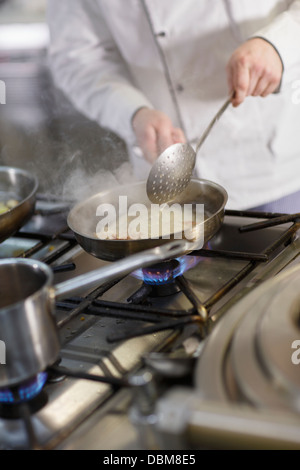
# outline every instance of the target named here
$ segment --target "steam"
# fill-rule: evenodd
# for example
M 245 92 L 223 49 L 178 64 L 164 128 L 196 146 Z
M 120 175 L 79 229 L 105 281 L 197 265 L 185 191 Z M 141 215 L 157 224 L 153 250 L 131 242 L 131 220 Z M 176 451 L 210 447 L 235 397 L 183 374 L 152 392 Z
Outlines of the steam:
M 28 80 L 22 81 L 22 97 L 21 106 L 12 95 L 0 118 L 0 164 L 24 169 L 37 177 L 39 184 L 39 192 L 42 201 L 51 202 L 78 202 L 93 194 L 137 181 L 128 159 L 128 152 L 125 144 L 118 136 L 77 112 L 68 100 L 57 90 L 53 87 L 51 78 L 47 76 L 50 85 L 45 87 L 44 76 L 42 81 Z M 26 101 L 26 96 L 34 97 L 33 101 Z
M 78 167 L 74 169 L 65 183 L 63 188 L 62 199 L 64 200 L 76 202 L 82 201 L 93 195 L 106 190 L 112 189 L 120 185 L 132 183 L 136 181 L 132 168 L 129 162 L 124 162 L 114 171 L 103 170 L 101 169 L 92 176 L 87 169 Z

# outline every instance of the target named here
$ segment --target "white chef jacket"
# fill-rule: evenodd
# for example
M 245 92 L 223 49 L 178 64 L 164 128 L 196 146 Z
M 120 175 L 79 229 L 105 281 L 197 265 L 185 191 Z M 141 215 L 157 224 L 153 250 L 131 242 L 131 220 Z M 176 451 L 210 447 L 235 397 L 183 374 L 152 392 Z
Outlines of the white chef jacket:
M 284 70 L 280 91 L 265 98 L 249 97 L 237 109 L 230 106 L 216 125 L 198 153 L 195 171 L 197 176 L 217 182 L 227 190 L 229 197 L 227 208 L 246 209 L 277 199 L 300 189 L 300 0 L 88 0 L 49 0 L 48 14 L 51 42 L 49 53 L 51 66 L 56 83 L 68 95 L 79 110 L 125 140 L 139 177 L 146 179 L 151 166 L 142 159 L 137 158 L 135 137 L 131 124 L 132 116 L 139 107 L 146 106 L 163 111 L 172 119 L 174 125 L 182 127 L 189 142 L 195 143 L 213 116 L 227 98 L 228 92 L 225 67 L 232 53 L 240 44 L 251 37 L 263 37 L 277 49 L 283 63 Z

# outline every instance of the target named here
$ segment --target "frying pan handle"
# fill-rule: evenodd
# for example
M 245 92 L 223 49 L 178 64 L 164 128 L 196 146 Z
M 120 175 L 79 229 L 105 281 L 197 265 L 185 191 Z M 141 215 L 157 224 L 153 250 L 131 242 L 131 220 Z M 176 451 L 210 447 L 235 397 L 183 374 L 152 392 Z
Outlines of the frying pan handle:
M 128 274 L 141 267 L 147 267 L 153 264 L 169 259 L 173 259 L 184 254 L 183 253 L 199 248 L 199 242 L 191 242 L 184 240 L 178 240 L 147 250 L 138 253 L 130 256 L 106 266 L 76 277 L 58 284 L 54 288 L 54 295 L 56 299 L 62 299 L 69 295 L 75 294 L 84 289 L 89 288 L 97 287 L 103 283 L 113 280 Z

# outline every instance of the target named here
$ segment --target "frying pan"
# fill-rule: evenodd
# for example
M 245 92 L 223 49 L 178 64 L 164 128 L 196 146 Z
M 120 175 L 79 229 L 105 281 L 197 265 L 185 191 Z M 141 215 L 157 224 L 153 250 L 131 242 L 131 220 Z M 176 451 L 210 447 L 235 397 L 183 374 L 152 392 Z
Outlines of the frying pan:
M 19 204 L 7 212 L 0 215 L 0 243 L 10 236 L 17 232 L 30 218 L 34 211 L 36 194 L 38 187 L 38 182 L 36 178 L 28 172 L 22 169 L 0 166 L 0 201 L 6 202 L 7 200 L 12 199 L 19 201 Z
M 68 216 L 68 224 L 74 233 L 78 242 L 85 251 L 96 257 L 104 260 L 113 261 L 126 257 L 138 252 L 160 246 L 173 240 L 184 238 L 184 233 L 178 234 L 170 234 L 169 239 L 161 237 L 157 239 L 147 238 L 143 239 L 109 240 L 103 240 L 96 237 L 96 227 L 99 219 L 96 215 L 97 207 L 102 204 L 111 204 L 115 207 L 118 207 L 120 196 L 127 196 L 128 202 L 128 207 L 137 202 L 149 207 L 150 202 L 146 193 L 146 182 L 139 182 L 134 184 L 122 186 L 108 191 L 101 192 L 74 206 L 71 210 Z M 222 225 L 225 207 L 228 197 L 224 188 L 213 182 L 201 179 L 192 179 L 185 191 L 176 199 L 169 204 L 175 203 L 188 204 L 204 204 L 205 218 L 204 224 L 199 232 L 199 238 L 204 236 L 204 244 L 211 238 L 212 238 Z M 197 226 L 194 231 L 197 233 Z

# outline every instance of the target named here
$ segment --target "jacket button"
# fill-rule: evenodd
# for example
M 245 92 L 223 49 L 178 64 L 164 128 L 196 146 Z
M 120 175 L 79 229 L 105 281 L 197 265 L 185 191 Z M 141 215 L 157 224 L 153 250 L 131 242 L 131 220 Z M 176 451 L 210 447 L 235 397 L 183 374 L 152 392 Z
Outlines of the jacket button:
M 165 37 L 166 36 L 166 32 L 162 31 L 158 33 L 156 33 L 157 38 L 158 37 Z
M 176 87 L 176 90 L 179 92 L 183 92 L 184 90 L 184 88 L 182 84 L 178 84 Z

